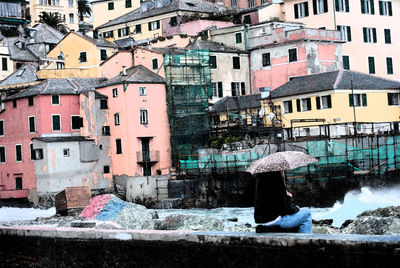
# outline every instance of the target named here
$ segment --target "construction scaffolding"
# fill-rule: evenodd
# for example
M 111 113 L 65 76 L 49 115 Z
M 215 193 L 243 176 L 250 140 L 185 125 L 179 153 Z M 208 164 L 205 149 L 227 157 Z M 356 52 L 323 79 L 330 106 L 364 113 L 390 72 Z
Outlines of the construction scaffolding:
M 186 51 L 170 49 L 169 53 L 165 54 L 164 59 L 164 65 L 167 89 L 167 104 L 170 127 L 171 143 L 171 155 L 174 167 L 178 164 L 178 160 L 181 155 L 185 155 L 196 154 L 199 148 L 203 147 L 207 143 L 210 129 L 208 111 L 208 99 L 212 96 L 211 81 L 211 72 L 209 64 L 209 50 L 186 50 Z

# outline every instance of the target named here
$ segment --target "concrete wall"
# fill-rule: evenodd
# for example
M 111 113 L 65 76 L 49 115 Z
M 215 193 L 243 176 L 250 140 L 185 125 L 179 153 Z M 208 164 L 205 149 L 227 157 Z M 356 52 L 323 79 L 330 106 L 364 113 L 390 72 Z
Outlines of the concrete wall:
M 247 36 L 246 32 L 247 26 L 241 25 L 237 26 L 235 26 L 219 29 L 215 29 L 210 31 L 210 33 L 211 41 L 223 43 L 223 44 L 243 50 L 246 50 L 246 45 L 245 47 Z M 236 43 L 236 39 L 235 34 L 237 33 L 242 33 L 242 43 Z
M 109 21 L 117 18 L 140 7 L 140 1 L 134 1 L 136 0 L 131 1 L 132 6 L 127 8 L 125 5 L 125 0 L 110 0 L 106 1 L 95 1 L 91 4 L 93 13 L 92 18 L 93 16 L 93 22 L 92 22 L 94 29 L 101 25 L 106 23 Z M 108 3 L 114 3 L 114 9 L 109 11 L 108 7 Z
M 127 180 L 126 196 L 126 200 L 130 202 L 134 202 L 138 200 L 162 200 L 168 198 L 168 184 L 170 177 L 169 175 L 161 175 L 161 176 L 129 177 Z

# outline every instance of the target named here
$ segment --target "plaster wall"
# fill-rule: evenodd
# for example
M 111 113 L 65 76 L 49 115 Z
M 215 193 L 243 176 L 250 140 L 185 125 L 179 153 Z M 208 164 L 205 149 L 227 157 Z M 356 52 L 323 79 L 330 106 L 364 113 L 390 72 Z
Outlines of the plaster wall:
M 275 20 L 284 21 L 284 15 L 282 11 L 282 5 L 280 4 L 274 4 L 267 6 L 258 10 L 259 23 L 260 22 Z
M 126 68 L 131 68 L 129 67 L 133 66 L 132 53 L 131 51 L 119 50 L 121 51 L 116 52 L 112 57 L 103 62 L 101 65 L 102 76 L 108 79 L 109 79 L 118 75 L 122 70 L 122 66 L 126 66 Z
M 235 25 L 231 22 L 218 21 L 208 20 L 199 20 L 187 22 L 176 26 L 171 27 L 170 23 L 170 19 L 164 19 L 166 20 L 162 20 L 162 22 L 163 36 L 176 35 L 182 33 L 186 34 L 190 36 L 197 36 L 199 32 L 204 31 L 202 30 L 210 29 L 213 27 L 218 28 L 222 28 L 231 26 Z M 177 19 L 180 20 L 180 18 Z
M 247 27 L 242 25 L 238 26 L 234 26 L 220 29 L 211 30 L 210 33 L 211 40 L 215 42 L 219 42 L 229 46 L 237 48 L 242 50 L 246 50 L 245 44 L 246 42 L 247 35 L 246 31 Z M 240 43 L 236 43 L 236 36 L 234 36 L 238 33 L 242 33 L 242 42 Z
M 168 182 L 170 178 L 169 175 L 162 175 L 160 176 L 156 176 L 134 177 L 127 178 L 126 198 L 128 202 L 134 202 L 138 200 L 161 200 L 169 197 L 167 192 L 168 186 Z
M 107 1 L 94 1 L 91 3 L 93 15 L 92 14 L 93 20 L 93 28 L 96 28 L 101 25 L 106 23 L 111 20 L 115 19 L 140 7 L 140 1 L 134 1 L 136 0 L 131 1 L 131 7 L 126 7 L 125 0 L 112 0 Z M 108 7 L 108 3 L 114 3 L 114 9 L 109 11 Z
M 159 52 L 149 50 L 142 48 L 138 48 L 134 50 L 134 64 L 135 66 L 142 65 L 157 74 L 164 78 L 165 78 L 165 71 L 163 66 L 164 60 L 163 54 Z M 157 59 L 158 64 L 158 68 L 154 69 L 152 63 L 153 59 Z
M 10 75 L 15 71 L 14 69 L 14 65 L 10 58 L 7 42 L 5 38 L 2 40 L 0 40 L 0 66 L 0 81 L 1 81 Z M 2 62 L 2 58 L 6 58 L 7 62 L 7 70 L 3 70 Z

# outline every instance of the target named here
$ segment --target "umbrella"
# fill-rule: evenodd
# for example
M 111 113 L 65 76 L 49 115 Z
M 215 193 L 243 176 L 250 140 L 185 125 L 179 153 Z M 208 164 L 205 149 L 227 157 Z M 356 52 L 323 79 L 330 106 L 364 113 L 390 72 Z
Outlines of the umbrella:
M 286 151 L 282 152 L 278 152 L 262 158 L 255 161 L 248 167 L 246 171 L 252 174 L 268 172 L 274 171 L 289 170 L 308 165 L 309 164 L 318 162 L 318 160 L 302 152 L 296 151 Z

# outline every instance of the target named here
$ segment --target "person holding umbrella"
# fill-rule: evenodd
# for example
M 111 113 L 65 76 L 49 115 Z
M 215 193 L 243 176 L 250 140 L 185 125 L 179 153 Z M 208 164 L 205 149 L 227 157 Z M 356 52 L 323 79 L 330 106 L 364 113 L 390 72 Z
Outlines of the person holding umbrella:
M 315 158 L 309 156 L 301 152 L 289 151 L 284 152 L 279 152 L 257 160 L 248 167 L 247 171 L 255 175 L 256 181 L 256 189 L 254 218 L 256 223 L 259 224 L 256 228 L 256 233 L 269 232 L 289 232 L 312 233 L 312 218 L 310 208 L 300 208 L 294 204 L 292 195 L 286 189 L 284 181 L 284 170 L 292 169 L 312 163 L 318 162 Z

